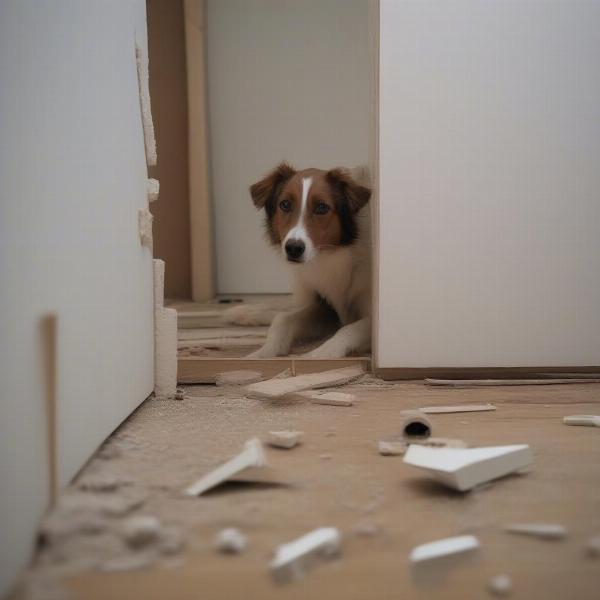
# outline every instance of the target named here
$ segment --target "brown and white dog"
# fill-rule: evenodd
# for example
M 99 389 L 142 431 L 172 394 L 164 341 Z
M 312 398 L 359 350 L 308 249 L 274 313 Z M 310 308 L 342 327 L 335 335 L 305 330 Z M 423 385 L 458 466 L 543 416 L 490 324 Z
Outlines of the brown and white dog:
M 351 353 L 370 351 L 371 274 L 370 218 L 367 204 L 371 195 L 366 168 L 347 170 L 338 168 L 327 171 L 314 168 L 297 171 L 284 162 L 249 189 L 256 208 L 265 210 L 267 234 L 270 242 L 287 261 L 293 278 L 293 309 L 275 314 L 264 346 L 249 356 L 259 358 L 286 355 L 296 341 L 322 338 L 331 332 L 333 336 L 305 356 L 316 358 L 339 358 Z M 249 305 L 231 309 L 227 318 L 230 322 L 245 323 L 270 321 L 268 308 L 261 316 L 256 312 L 263 309 Z

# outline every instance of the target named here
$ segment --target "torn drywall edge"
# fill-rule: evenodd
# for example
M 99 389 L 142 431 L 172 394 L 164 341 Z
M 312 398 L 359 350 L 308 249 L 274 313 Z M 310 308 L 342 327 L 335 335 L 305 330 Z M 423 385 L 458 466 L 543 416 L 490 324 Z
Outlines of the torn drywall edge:
M 148 209 L 140 209 L 138 212 L 138 223 L 140 240 L 141 244 L 151 250 L 153 249 L 153 237 L 152 230 L 153 216 Z
M 158 180 L 152 178 L 148 178 L 147 183 L 147 190 L 148 202 L 152 202 L 156 201 L 159 197 L 160 185 Z
M 152 118 L 149 85 L 149 63 L 148 59 L 147 48 L 142 46 L 136 34 L 135 43 L 135 52 L 138 80 L 139 95 L 143 130 L 146 158 L 146 162 L 148 166 L 155 166 L 157 163 L 157 153 L 154 127 Z

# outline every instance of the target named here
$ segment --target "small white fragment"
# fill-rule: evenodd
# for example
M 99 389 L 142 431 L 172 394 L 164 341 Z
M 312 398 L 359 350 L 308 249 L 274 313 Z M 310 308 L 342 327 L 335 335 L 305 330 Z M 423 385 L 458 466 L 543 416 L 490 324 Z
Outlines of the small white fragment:
M 148 202 L 152 202 L 157 200 L 159 196 L 159 190 L 160 188 L 158 180 L 152 178 L 148 178 L 147 183 L 147 188 Z
M 352 406 L 355 399 L 355 395 L 339 392 L 330 392 L 321 394 L 317 393 L 308 395 L 313 404 L 337 406 Z
M 589 539 L 586 545 L 586 551 L 588 556 L 596 558 L 600 557 L 600 534 Z
M 504 526 L 504 530 L 510 533 L 529 535 L 544 539 L 562 539 L 566 537 L 567 531 L 564 526 L 557 524 L 535 523 L 525 523 L 523 524 L 512 524 Z
M 512 590 L 512 582 L 509 576 L 502 574 L 495 576 L 491 578 L 488 584 L 488 588 L 490 592 L 494 595 L 499 596 L 506 596 L 510 594 Z
M 479 543 L 476 537 L 468 534 L 463 536 L 451 537 L 424 544 L 416 547 L 411 551 L 410 558 L 410 562 L 415 563 L 430 560 L 474 550 L 479 547 Z
M 491 404 L 479 405 L 468 405 L 451 406 L 432 406 L 420 408 L 420 411 L 426 414 L 433 414 L 454 413 L 469 412 L 492 411 L 496 410 L 495 406 Z
M 531 464 L 532 458 L 529 446 L 525 444 L 504 446 L 466 449 L 456 448 L 428 448 L 422 445 L 412 443 L 409 447 L 403 459 L 405 463 L 425 470 L 441 483 L 460 491 L 467 491 L 480 484 L 504 476 L 521 469 Z
M 239 454 L 207 474 L 184 490 L 186 494 L 192 496 L 199 495 L 210 489 L 252 467 L 263 467 L 267 464 L 261 442 L 257 438 L 253 438 L 245 443 L 243 451 Z
M 280 448 L 290 449 L 294 447 L 298 444 L 303 433 L 299 431 L 292 431 L 287 430 L 283 431 L 270 431 L 268 437 L 267 441 L 269 445 Z
M 247 545 L 247 537 L 235 528 L 227 528 L 218 532 L 215 538 L 215 547 L 220 553 L 238 554 L 244 551 Z
M 579 426 L 583 426 L 600 427 L 600 416 L 594 415 L 571 415 L 563 418 L 564 424 L 568 425 Z
M 125 540 L 131 547 L 136 548 L 148 545 L 157 541 L 161 532 L 161 526 L 160 522 L 156 517 L 139 515 L 131 517 L 124 523 L 122 530 L 122 535 Z
M 275 557 L 269 567 L 275 580 L 279 582 L 285 582 L 297 579 L 303 576 L 305 571 L 321 560 L 330 559 L 340 554 L 341 534 L 335 527 L 323 527 L 314 530 L 307 534 L 293 541 L 277 547 Z
M 390 441 L 380 440 L 378 443 L 379 453 L 384 456 L 391 456 L 404 455 L 408 447 L 407 442 L 403 441 Z

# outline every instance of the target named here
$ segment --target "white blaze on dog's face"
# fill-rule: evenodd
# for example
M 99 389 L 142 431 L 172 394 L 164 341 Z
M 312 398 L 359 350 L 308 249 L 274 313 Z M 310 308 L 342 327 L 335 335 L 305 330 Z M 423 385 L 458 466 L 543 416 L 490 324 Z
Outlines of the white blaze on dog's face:
M 334 169 L 327 171 L 316 169 L 297 171 L 285 163 L 281 163 L 277 168 L 250 188 L 252 198 L 256 207 L 265 209 L 267 231 L 272 244 L 280 247 L 282 252 L 290 263 L 305 263 L 315 258 L 321 251 L 332 251 L 339 247 L 353 244 L 358 234 L 355 215 L 369 200 L 370 190 L 356 183 L 345 169 Z

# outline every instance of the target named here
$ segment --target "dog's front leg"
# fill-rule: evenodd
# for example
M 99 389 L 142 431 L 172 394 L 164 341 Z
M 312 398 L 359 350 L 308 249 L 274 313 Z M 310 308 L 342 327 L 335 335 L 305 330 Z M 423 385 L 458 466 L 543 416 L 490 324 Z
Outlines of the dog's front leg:
M 319 305 L 311 304 L 302 308 L 294 310 L 290 312 L 283 312 L 276 315 L 268 331 L 266 343 L 259 349 L 247 356 L 247 358 L 267 358 L 284 355 L 288 354 L 294 342 L 300 337 L 306 335 L 307 331 L 313 328 L 315 320 L 319 314 Z
M 342 327 L 329 339 L 312 351 L 305 354 L 304 356 L 311 358 L 325 359 L 342 358 L 353 352 L 365 353 L 369 351 L 371 346 L 371 318 L 367 317 Z

